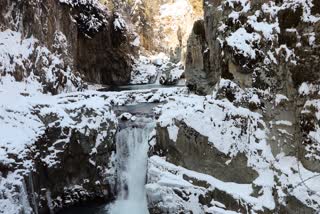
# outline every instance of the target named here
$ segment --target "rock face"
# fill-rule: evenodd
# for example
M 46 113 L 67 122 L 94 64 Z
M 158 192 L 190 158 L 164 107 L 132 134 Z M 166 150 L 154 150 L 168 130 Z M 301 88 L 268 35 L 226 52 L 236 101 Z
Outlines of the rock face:
M 191 83 L 196 81 L 198 77 L 192 77 L 192 71 L 196 69 L 202 70 L 208 79 L 208 85 L 214 85 L 221 78 L 234 80 L 244 87 L 254 87 L 263 89 L 270 88 L 277 90 L 281 90 L 284 88 L 297 88 L 304 82 L 313 82 L 318 80 L 317 72 L 312 67 L 317 64 L 319 55 L 317 38 L 319 37 L 318 33 L 319 17 L 317 11 L 317 4 L 310 5 L 300 2 L 257 1 L 253 2 L 247 1 L 208 1 L 204 1 L 204 6 L 205 14 L 204 18 L 205 34 L 205 40 L 197 46 L 192 45 L 195 41 L 191 35 L 190 42 L 189 53 L 194 52 L 196 47 L 207 46 L 208 57 L 203 57 L 208 66 L 204 67 L 200 64 L 194 68 L 187 69 L 191 75 L 187 80 Z M 301 70 L 311 70 L 307 75 L 302 74 Z M 192 66 L 195 55 L 188 60 Z M 211 91 L 203 89 L 202 93 L 208 93 Z M 314 59 L 312 64 L 309 59 Z M 284 77 L 288 81 L 282 81 Z
M 148 163 L 147 194 L 151 213 L 217 213 L 230 211 L 244 213 L 314 213 L 320 209 L 320 154 L 320 89 L 319 85 L 320 5 L 316 0 L 285 1 L 249 0 L 204 0 L 204 19 L 193 22 L 203 14 L 199 1 L 190 0 L 170 1 L 106 1 L 110 11 L 97 1 L 75 0 L 25 0 L 0 1 L 0 86 L 0 100 L 6 100 L 6 104 L 0 105 L 0 125 L 5 131 L 1 134 L 0 159 L 0 211 L 26 213 L 49 213 L 74 204 L 92 200 L 110 201 L 115 195 L 114 140 L 118 124 L 110 106 L 141 103 L 162 103 L 156 109 L 158 122 L 155 139 L 149 141 L 153 146 Z M 187 93 L 184 89 L 150 90 L 105 94 L 90 92 L 76 93 L 48 96 L 71 91 L 82 90 L 85 86 L 82 80 L 113 85 L 129 83 L 132 57 L 140 43 L 146 51 L 164 52 L 170 55 L 172 62 L 161 63 L 141 58 L 136 70 L 143 73 L 142 80 L 137 78 L 135 83 L 147 83 L 156 80 L 158 70 L 164 71 L 159 81 L 164 84 L 176 84 L 182 73 L 183 65 L 178 63 L 186 58 L 186 78 L 189 89 L 199 95 Z M 144 105 L 131 107 L 138 114 L 149 116 L 151 110 L 145 111 Z M 121 114 L 120 119 L 134 121 L 136 116 Z
M 185 76 L 187 80 L 187 86 L 192 90 L 200 94 L 206 94 L 206 92 L 212 91 L 214 85 L 210 81 L 213 71 L 211 74 L 208 67 L 209 65 L 208 61 L 209 59 L 209 52 L 207 48 L 205 31 L 204 20 L 199 20 L 194 23 L 193 29 L 188 40 L 187 46 L 186 63 L 185 72 Z
M 42 120 L 47 126 L 43 134 L 35 143 L 31 156 L 34 157 L 35 169 L 30 175 L 32 179 L 27 184 L 28 191 L 33 193 L 31 202 L 35 200 L 36 204 L 32 204 L 35 210 L 38 209 L 39 213 L 48 213 L 49 210 L 54 211 L 67 207 L 80 202 L 86 202 L 93 200 L 109 201 L 115 197 L 114 181 L 110 173 L 112 169 L 112 154 L 115 150 L 115 146 L 114 142 L 117 125 L 111 118 L 107 120 L 109 113 L 107 109 L 102 109 L 98 110 L 89 108 L 78 108 L 71 110 L 67 110 L 75 122 L 74 127 L 70 126 L 65 126 L 60 123 L 59 115 L 52 114 L 41 116 Z M 83 127 L 83 130 L 79 129 L 77 124 L 83 123 L 84 119 L 94 120 L 99 115 L 103 118 L 100 124 L 97 124 L 96 128 Z
M 317 90 L 315 86 L 319 81 L 319 72 L 314 68 L 319 66 L 319 41 L 320 35 L 318 30 L 320 22 L 319 5 L 314 1 L 311 5 L 300 2 L 288 2 L 258 1 L 254 2 L 246 1 L 239 2 L 219 1 L 205 1 L 205 17 L 204 21 L 205 33 L 204 40 L 194 33 L 190 36 L 186 72 L 187 83 L 191 89 L 201 94 L 210 93 L 220 78 L 229 79 L 237 83 L 243 88 L 255 88 L 261 90 L 270 90 L 275 95 L 284 99 L 283 105 L 277 105 L 276 111 L 270 109 L 265 100 L 265 113 L 267 121 L 276 120 L 291 120 L 293 126 L 287 132 L 293 134 L 296 144 L 295 149 L 299 148 L 301 158 L 308 168 L 316 170 L 315 163 L 311 164 L 305 158 L 314 160 L 317 164 L 319 159 L 315 156 L 318 140 L 314 135 L 317 128 L 312 121 L 319 120 L 313 114 L 309 106 L 317 106 L 318 98 L 314 96 Z M 288 139 L 279 140 L 287 143 Z M 195 24 L 194 31 L 198 28 Z M 275 130 L 283 129 L 279 127 Z
M 205 33 L 200 36 L 195 33 L 199 29 L 200 23 L 196 23 L 192 34 L 189 39 L 186 69 L 187 84 L 191 89 L 200 94 L 206 94 L 211 93 L 214 86 L 222 78 L 231 80 L 236 83 L 242 88 L 254 88 L 260 90 L 268 90 L 282 101 L 275 109 L 267 104 L 268 100 L 263 101 L 265 106 L 263 111 L 267 122 L 282 120 L 290 121 L 293 126 L 274 124 L 274 130 L 281 131 L 285 130 L 292 136 L 296 144 L 295 149 L 299 149 L 300 158 L 308 168 L 316 169 L 315 165 L 319 162 L 315 154 L 318 147 L 318 139 L 314 134 L 318 128 L 312 124 L 319 119 L 313 116 L 310 106 L 317 106 L 318 98 L 315 94 L 319 91 L 315 86 L 319 81 L 319 72 L 315 68 L 319 66 L 319 29 L 320 22 L 319 5 L 314 1 L 310 4 L 302 2 L 257 1 L 253 2 L 247 1 L 204 1 L 204 23 Z M 280 133 L 271 133 L 270 138 L 277 136 L 275 141 L 280 140 L 285 148 L 290 136 L 282 133 L 282 140 L 277 137 Z M 306 159 L 311 159 L 315 161 L 312 165 Z M 288 153 L 294 153 L 294 149 L 290 151 L 285 149 Z
M 108 105 L 103 104 L 95 109 L 83 103 L 100 102 L 105 99 L 97 97 L 87 98 L 80 96 L 63 97 L 57 104 L 53 100 L 47 104 L 33 105 L 32 114 L 22 119 L 27 120 L 31 131 L 34 123 L 39 123 L 34 142 L 29 142 L 23 147 L 25 142 L 21 140 L 16 148 L 1 148 L 12 151 L 2 157 L 1 180 L 0 190 L 4 192 L 0 197 L 3 202 L 0 206 L 0 210 L 10 213 L 10 206 L 16 206 L 23 213 L 31 213 L 30 209 L 35 213 L 47 213 L 54 212 L 77 203 L 100 200 L 104 202 L 112 200 L 115 196 L 115 177 L 112 159 L 115 148 L 114 140 L 118 121 Z M 19 112 L 13 109 L 10 115 L 15 117 L 19 121 Z M 25 203 L 15 199 L 15 195 L 21 198 L 25 197 Z M 9 189 L 18 189 L 13 192 Z M 4 138 L 5 143 L 9 139 Z M 25 132 L 29 132 L 26 127 Z
M 14 31 L 22 32 L 23 39 L 33 36 L 52 51 L 55 51 L 62 55 L 65 61 L 74 71 L 78 71 L 83 75 L 83 79 L 87 81 L 106 84 L 125 84 L 129 82 L 132 62 L 130 56 L 133 53 L 129 44 L 129 37 L 125 28 L 119 30 L 115 24 L 119 19 L 119 15 L 111 14 L 97 1 L 90 2 L 84 1 L 70 1 L 48 0 L 40 2 L 32 0 L 27 1 L 1 1 L 0 29 L 4 30 L 8 28 Z
M 253 170 L 247 167 L 247 160 L 246 155 L 240 154 L 233 158 L 231 162 L 228 164 L 229 157 L 210 145 L 208 141 L 208 137 L 203 136 L 195 130 L 183 123 L 176 122 L 179 129 L 176 142 L 172 141 L 169 136 L 167 128 L 157 127 L 157 143 L 155 147 L 155 152 L 154 154 L 166 157 L 169 162 L 178 166 L 182 166 L 195 171 L 214 176 L 220 180 L 227 182 L 243 183 L 251 183 L 257 177 L 257 173 Z M 237 171 L 237 173 L 233 172 Z

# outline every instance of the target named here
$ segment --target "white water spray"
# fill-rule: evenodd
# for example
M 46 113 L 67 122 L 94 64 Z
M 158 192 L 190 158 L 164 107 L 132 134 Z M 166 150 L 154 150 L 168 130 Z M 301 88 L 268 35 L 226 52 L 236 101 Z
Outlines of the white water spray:
M 130 127 L 120 131 L 117 136 L 117 152 L 118 170 L 119 194 L 115 203 L 111 206 L 110 211 L 111 214 L 149 214 L 148 210 L 145 187 L 147 164 L 147 155 L 149 147 L 148 142 L 152 127 L 149 125 L 143 128 L 134 128 Z

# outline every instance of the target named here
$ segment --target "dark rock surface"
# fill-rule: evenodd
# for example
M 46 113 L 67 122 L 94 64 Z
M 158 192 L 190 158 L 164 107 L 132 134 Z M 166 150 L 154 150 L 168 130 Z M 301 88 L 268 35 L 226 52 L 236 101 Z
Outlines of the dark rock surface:
M 193 129 L 182 122 L 177 122 L 176 124 L 179 128 L 178 137 L 176 143 L 170 140 L 167 128 L 157 126 L 157 143 L 154 149 L 154 154 L 166 157 L 169 162 L 182 167 L 199 172 L 210 175 L 220 180 L 227 182 L 232 182 L 245 184 L 246 183 L 251 183 L 257 177 L 257 173 L 254 170 L 247 167 L 247 160 L 246 155 L 240 154 L 233 158 L 229 164 L 225 164 L 230 158 L 209 144 L 207 137 L 203 136 Z
M 59 118 L 51 114 L 41 118 L 47 126 L 43 135 L 35 143 L 34 147 L 30 155 L 33 157 L 34 167 L 34 171 L 29 174 L 29 182 L 26 182 L 29 192 L 32 193 L 32 201 L 37 202 L 33 207 L 34 209 L 38 208 L 38 213 L 48 213 L 50 210 L 55 211 L 79 203 L 91 201 L 111 201 L 115 196 L 115 192 L 113 180 L 109 176 L 107 172 L 111 166 L 111 155 L 115 150 L 115 146 L 114 142 L 116 126 L 112 121 L 105 120 L 98 129 L 91 129 L 87 126 L 85 133 L 75 127 L 66 127 L 59 125 Z M 88 117 L 96 118 L 96 112 L 92 109 L 81 108 L 70 112 L 70 114 L 76 114 L 75 119 L 76 123 L 82 123 L 81 118 Z M 102 140 L 99 132 L 106 132 L 106 137 Z M 98 144 L 99 140 L 102 143 Z

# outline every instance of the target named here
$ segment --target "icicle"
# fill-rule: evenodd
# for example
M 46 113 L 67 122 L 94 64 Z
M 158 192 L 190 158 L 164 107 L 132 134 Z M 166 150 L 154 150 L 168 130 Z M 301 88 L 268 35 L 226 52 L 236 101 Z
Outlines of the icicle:
M 30 172 L 28 177 L 29 181 L 28 180 L 31 192 L 31 201 L 33 209 L 35 214 L 38 214 L 38 207 L 37 203 L 36 196 L 34 189 L 34 185 L 33 180 L 32 172 Z

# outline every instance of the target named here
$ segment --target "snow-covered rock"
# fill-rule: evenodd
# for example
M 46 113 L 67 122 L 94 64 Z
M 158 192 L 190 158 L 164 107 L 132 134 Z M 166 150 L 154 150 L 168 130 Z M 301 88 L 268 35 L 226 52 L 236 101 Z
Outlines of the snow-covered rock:
M 254 213 L 275 212 L 312 212 L 319 210 L 320 202 L 318 184 L 319 180 L 318 173 L 293 153 L 280 142 L 281 137 L 276 136 L 277 142 L 281 149 L 280 151 L 276 150 L 271 136 L 274 130 L 288 130 L 288 139 L 292 139 L 291 133 L 292 122 L 283 120 L 267 123 L 263 111 L 259 112 L 266 100 L 272 99 L 269 93 L 250 89 L 243 90 L 238 86 L 230 81 L 222 80 L 213 95 L 204 96 L 180 94 L 169 98 L 168 102 L 155 110 L 159 115 L 157 133 L 157 142 L 153 148 L 152 154 L 158 155 L 149 159 L 149 176 L 147 187 L 150 203 L 155 210 L 172 213 L 180 212 L 215 213 L 218 208 L 221 213 L 236 212 L 250 212 Z M 294 144 L 291 151 L 295 151 L 299 145 Z M 273 98 L 274 106 L 277 98 Z M 311 165 L 316 166 L 314 161 Z

